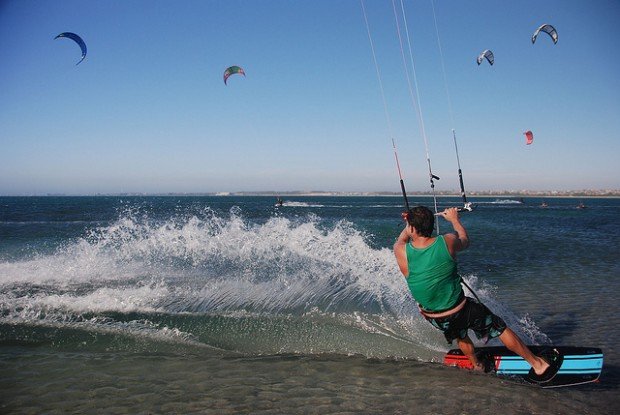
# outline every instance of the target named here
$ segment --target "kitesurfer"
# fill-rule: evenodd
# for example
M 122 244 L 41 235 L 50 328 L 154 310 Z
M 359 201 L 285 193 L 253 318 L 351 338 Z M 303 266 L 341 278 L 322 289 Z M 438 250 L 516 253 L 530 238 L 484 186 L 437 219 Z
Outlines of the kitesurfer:
M 507 326 L 503 319 L 493 313 L 480 302 L 465 296 L 457 269 L 456 255 L 469 246 L 469 239 L 466 231 L 459 219 L 457 208 L 449 208 L 438 214 L 452 224 L 454 232 L 432 237 L 435 215 L 425 206 L 418 206 L 404 213 L 407 224 L 399 236 L 394 246 L 394 251 L 400 270 L 406 278 L 411 292 L 419 306 L 421 314 L 435 327 L 442 331 L 446 339 L 450 344 L 456 339 L 459 347 L 472 363 L 476 370 L 489 370 L 488 363 L 478 357 L 475 352 L 475 348 L 468 334 L 468 329 L 472 330 L 480 340 L 498 337 L 508 349 L 524 358 L 531 366 L 529 377 L 532 381 L 542 383 L 552 379 L 561 364 L 561 357 L 557 354 L 542 357 L 534 355 L 515 333 Z

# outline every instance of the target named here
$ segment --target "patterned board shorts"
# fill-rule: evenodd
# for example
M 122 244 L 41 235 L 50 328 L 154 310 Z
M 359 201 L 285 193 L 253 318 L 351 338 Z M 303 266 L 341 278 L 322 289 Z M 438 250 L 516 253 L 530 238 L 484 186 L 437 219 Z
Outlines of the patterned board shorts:
M 452 344 L 453 340 L 466 338 L 469 328 L 473 331 L 478 339 L 484 340 L 484 344 L 491 339 L 500 336 L 506 328 L 506 324 L 503 319 L 495 315 L 484 305 L 471 298 L 467 297 L 466 303 L 461 310 L 449 316 L 440 318 L 434 318 L 425 317 L 432 325 L 442 331 L 448 343 Z

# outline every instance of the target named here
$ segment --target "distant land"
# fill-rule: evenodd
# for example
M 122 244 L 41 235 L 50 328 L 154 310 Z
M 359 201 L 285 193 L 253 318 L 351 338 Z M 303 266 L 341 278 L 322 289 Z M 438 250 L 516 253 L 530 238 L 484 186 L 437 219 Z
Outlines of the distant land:
M 620 189 L 615 190 L 581 190 L 559 191 L 542 191 L 520 190 L 505 190 L 471 191 L 465 192 L 467 196 L 491 197 L 496 196 L 527 197 L 620 197 Z M 291 191 L 287 192 L 222 192 L 216 193 L 213 195 L 250 196 L 256 196 L 260 195 L 271 196 L 401 196 L 401 192 L 341 192 L 319 191 Z M 436 191 L 435 195 L 449 197 L 461 195 L 459 191 Z M 427 191 L 407 191 L 407 195 L 426 196 L 433 196 Z
M 364 192 L 358 191 L 327 191 L 319 190 L 297 191 L 266 191 L 243 191 L 221 192 L 171 192 L 151 193 L 129 192 L 85 194 L 67 194 L 55 193 L 28 195 L 26 196 L 271 196 L 275 197 L 314 196 L 401 196 L 401 192 L 371 191 Z M 620 197 L 620 189 L 585 189 L 583 190 L 485 190 L 467 191 L 466 196 L 483 197 Z M 435 195 L 449 197 L 460 196 L 460 191 L 437 191 Z M 426 196 L 433 196 L 427 191 L 408 191 L 407 195 Z

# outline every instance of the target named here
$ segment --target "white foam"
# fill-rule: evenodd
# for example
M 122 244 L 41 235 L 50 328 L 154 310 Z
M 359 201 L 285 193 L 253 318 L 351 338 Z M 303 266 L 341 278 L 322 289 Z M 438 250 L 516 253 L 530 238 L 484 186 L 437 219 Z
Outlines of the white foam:
M 324 207 L 324 205 L 315 203 L 310 203 L 294 201 L 284 201 L 282 206 L 289 207 L 305 207 L 303 208 L 309 207 L 316 208 L 320 208 Z
M 79 320 L 82 315 L 101 315 L 108 313 L 218 314 L 244 312 L 274 315 L 315 315 L 332 313 L 339 321 L 373 335 L 385 336 L 407 344 L 421 345 L 430 350 L 446 349 L 443 337 L 419 316 L 404 279 L 399 272 L 390 249 L 372 249 L 366 235 L 344 220 L 328 227 L 316 216 L 292 219 L 277 216 L 259 224 L 246 222 L 236 208 L 225 218 L 208 209 L 196 214 L 181 215 L 161 221 L 130 211 L 125 212 L 112 225 L 95 229 L 50 255 L 39 255 L 20 261 L 0 263 L 0 320 L 41 321 Z M 532 323 L 506 312 L 513 323 L 535 337 L 540 334 Z M 485 302 L 495 303 L 491 294 L 468 278 Z M 91 324 L 102 324 L 96 318 Z
M 548 343 L 551 341 L 528 316 L 521 316 L 508 309 L 504 304 L 497 300 L 495 292 L 498 288 L 488 284 L 479 282 L 478 278 L 474 275 L 463 276 L 465 281 L 473 290 L 478 296 L 481 302 L 487 306 L 495 314 L 501 317 L 512 330 L 528 343 L 535 344 L 543 344 Z M 474 297 L 465 287 L 463 287 L 467 296 Z M 498 340 L 494 340 L 493 343 L 498 343 Z M 476 336 L 471 336 L 474 341 Z
M 489 201 L 478 201 L 474 203 L 477 204 L 498 204 L 502 205 L 509 204 L 523 204 L 523 202 L 519 200 L 509 199 L 495 199 L 497 200 Z

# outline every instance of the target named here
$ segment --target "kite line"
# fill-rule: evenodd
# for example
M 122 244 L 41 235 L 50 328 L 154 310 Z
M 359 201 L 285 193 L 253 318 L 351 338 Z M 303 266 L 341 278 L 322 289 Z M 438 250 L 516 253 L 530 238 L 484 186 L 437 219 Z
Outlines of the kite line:
M 411 102 L 417 116 L 421 135 L 424 141 L 429 178 L 432 193 L 435 215 L 438 215 L 438 206 L 435 188 L 435 180 L 441 179 L 433 173 L 430 155 L 429 142 L 426 132 L 420 97 L 411 37 L 409 32 L 407 18 L 403 0 L 400 0 L 400 17 L 397 9 L 396 0 L 392 0 L 392 6 L 397 32 L 401 56 Z M 364 0 L 360 0 L 361 6 L 372 53 L 373 60 L 379 85 L 386 118 L 394 152 L 405 206 L 409 209 L 408 202 L 392 129 L 384 88 L 366 11 Z M 444 80 L 444 86 L 448 100 L 450 119 L 453 126 L 454 124 L 453 109 L 448 87 L 443 52 L 441 45 L 434 4 L 431 0 L 438 46 L 441 58 L 442 73 Z M 470 211 L 474 208 L 471 203 L 467 201 L 459 155 L 455 129 L 452 127 L 452 133 L 457 161 L 460 191 L 464 206 L 457 209 L 460 211 Z M 407 43 L 407 53 L 405 50 L 403 36 Z M 436 232 L 439 233 L 439 224 L 437 220 L 436 225 Z M 408 52 L 408 60 L 406 55 Z
M 376 56 L 374 45 L 371 34 L 366 11 L 363 0 L 360 1 L 364 19 L 371 48 L 373 60 L 379 85 L 389 134 L 391 139 L 399 177 L 400 181 L 400 184 L 406 210 L 408 212 L 410 208 L 406 192 L 401 170 L 397 151 L 394 138 L 393 131 L 386 100 L 383 84 L 379 67 Z
M 404 29 L 406 37 L 415 90 L 412 86 L 402 40 L 401 31 L 395 0 L 392 0 L 393 11 L 396 24 L 399 43 L 403 65 L 408 85 L 409 93 L 412 104 L 417 114 L 421 133 L 425 145 L 426 157 L 430 183 L 434 205 L 435 215 L 438 215 L 438 208 L 434 180 L 441 180 L 432 171 L 428 140 L 426 134 L 420 101 L 419 92 L 412 47 L 403 0 L 400 1 Z M 436 233 L 439 234 L 439 221 L 435 221 Z
M 445 90 L 448 102 L 448 106 L 451 123 L 453 127 L 455 125 L 451 97 L 449 92 L 446 72 L 445 67 L 445 62 L 440 38 L 435 9 L 434 0 L 430 0 L 432 8 L 437 41 L 440 57 Z M 459 156 L 455 128 L 452 127 L 452 133 L 457 161 L 459 182 L 460 188 L 460 193 L 463 200 L 463 207 L 458 210 L 460 211 L 472 211 L 473 207 L 472 203 L 467 201 L 462 172 Z M 488 61 L 492 64 L 494 62 Z

